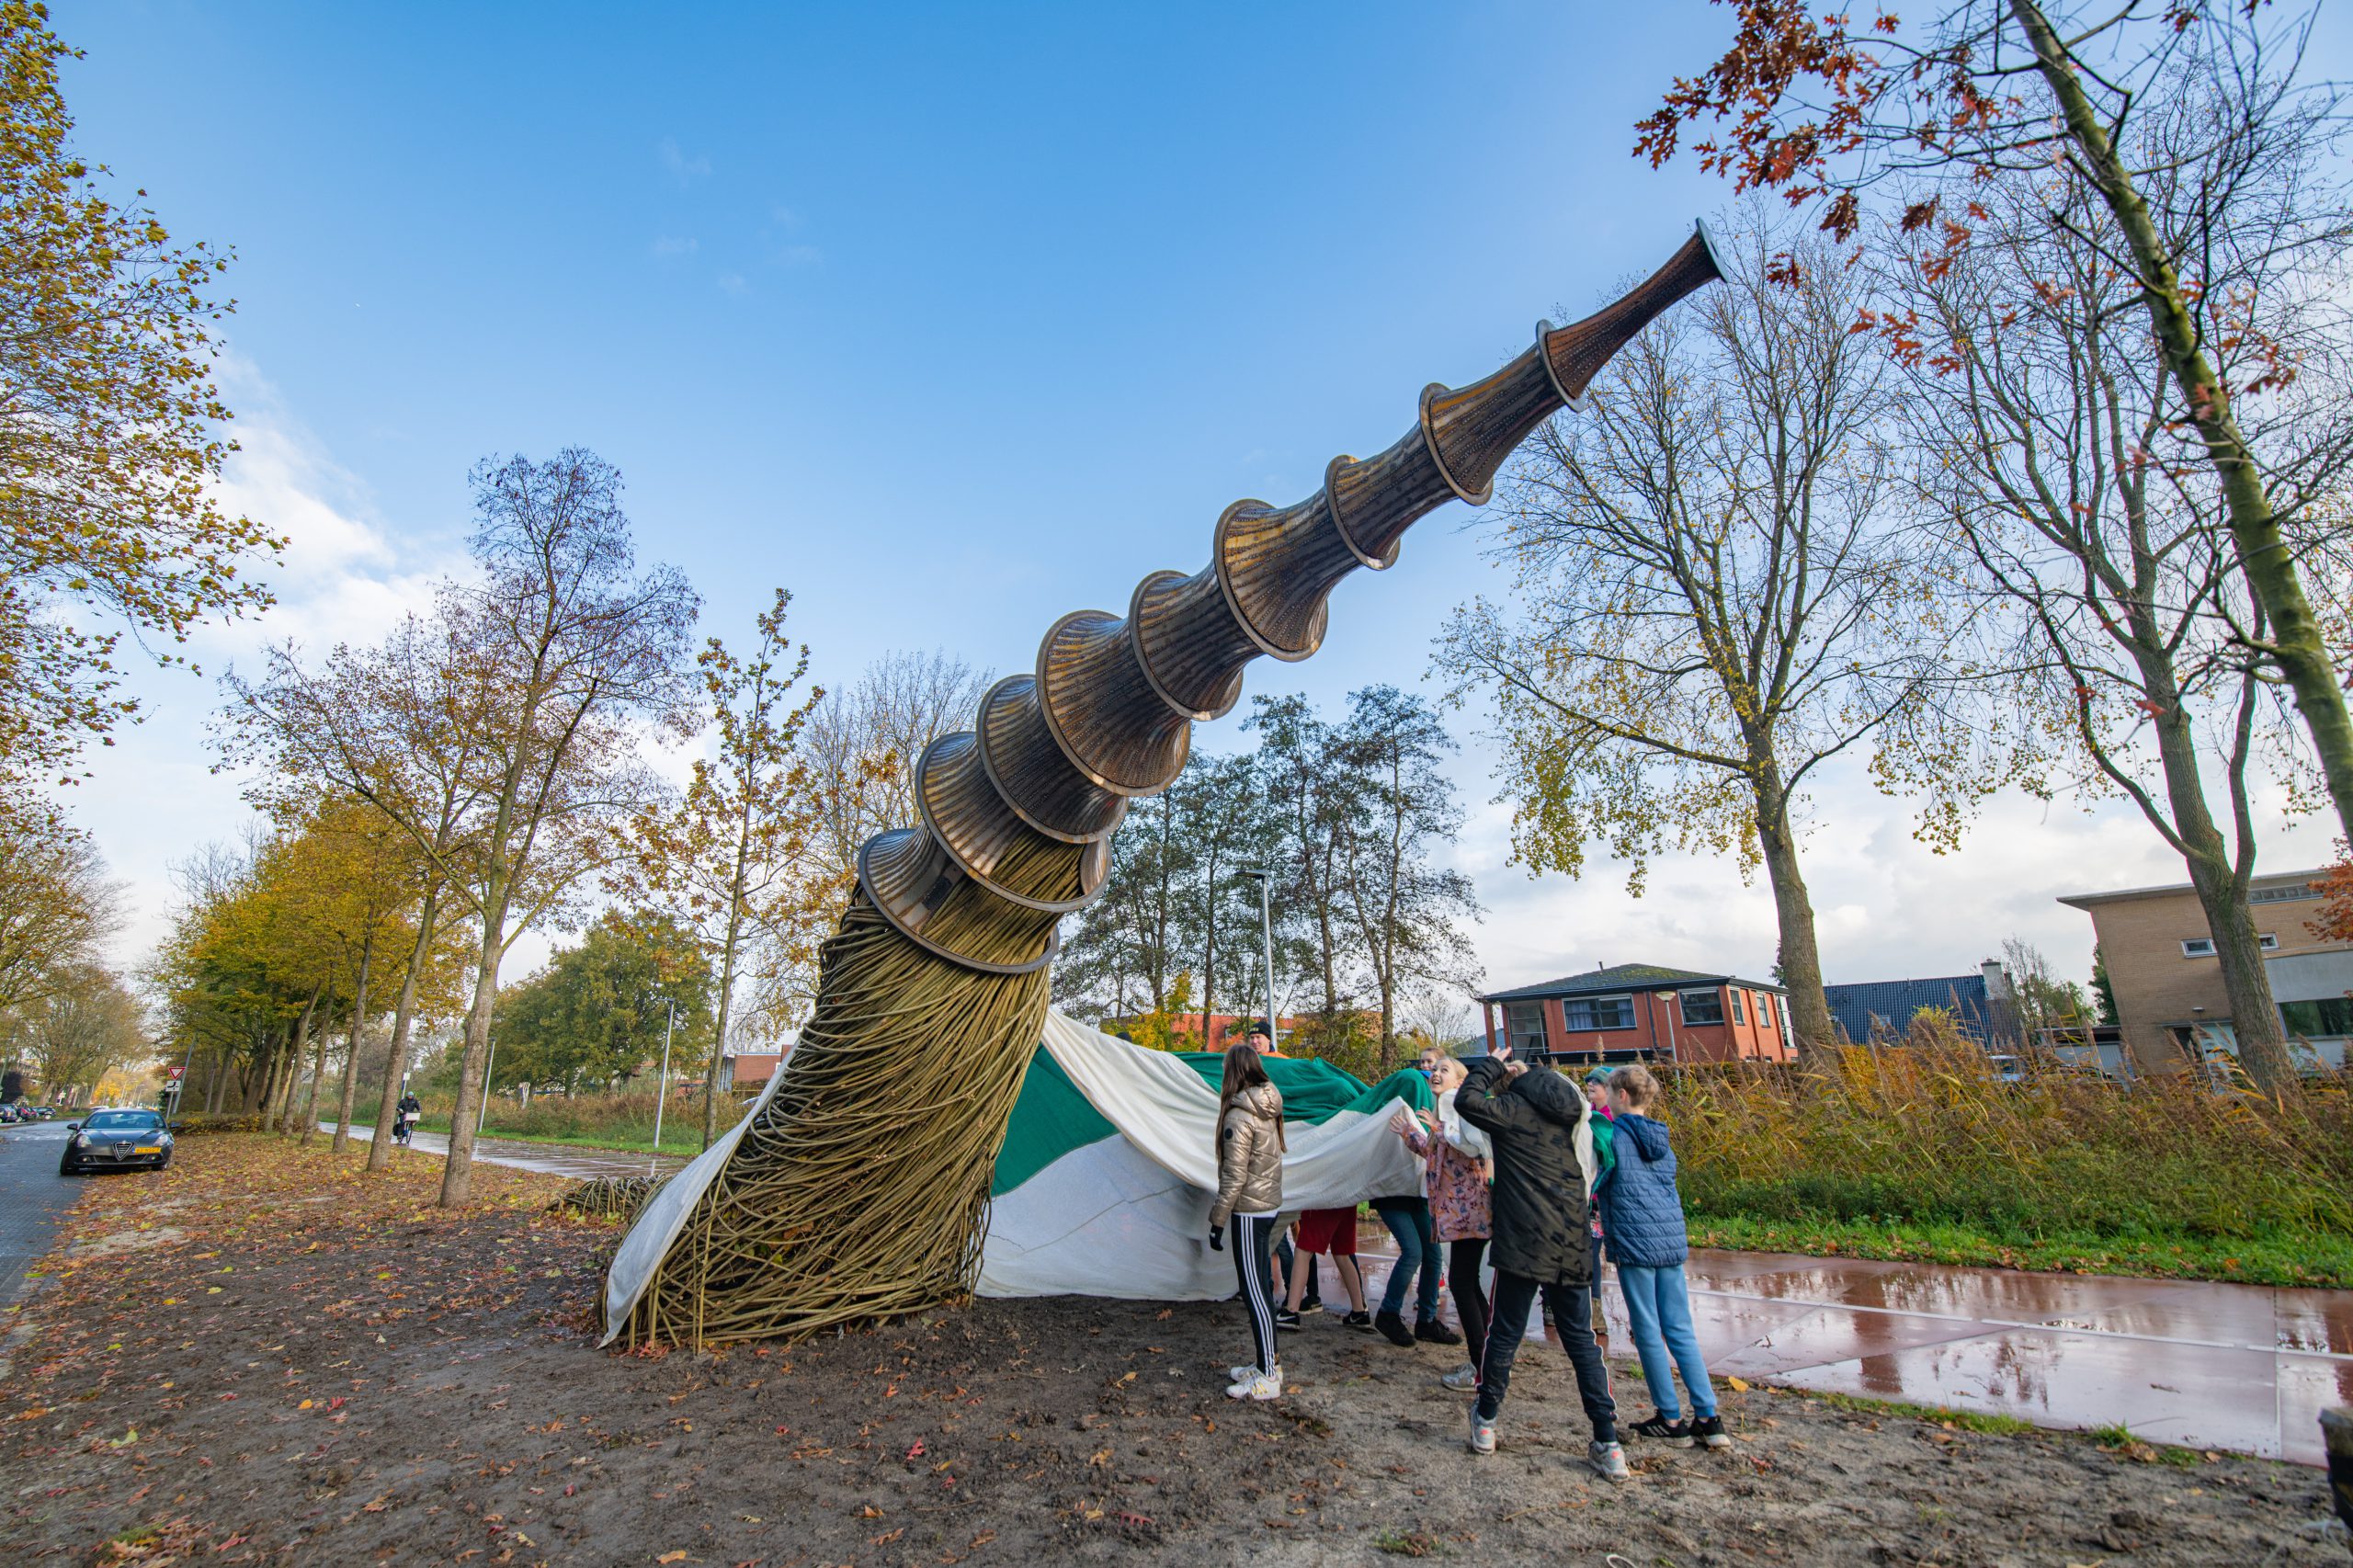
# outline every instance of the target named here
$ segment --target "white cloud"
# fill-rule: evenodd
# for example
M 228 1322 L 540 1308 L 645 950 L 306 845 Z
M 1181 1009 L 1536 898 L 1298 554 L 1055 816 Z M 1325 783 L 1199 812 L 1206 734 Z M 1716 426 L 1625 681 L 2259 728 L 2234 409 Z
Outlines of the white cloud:
M 692 185 L 709 177 L 712 171 L 709 157 L 701 155 L 688 156 L 683 152 L 675 139 L 665 136 L 658 144 L 658 152 L 662 165 L 670 177 L 682 187 Z
M 383 525 L 362 482 L 338 464 L 290 412 L 256 366 L 231 353 L 219 367 L 224 398 L 239 414 L 232 427 L 240 447 L 227 460 L 215 494 L 223 508 L 249 517 L 287 542 L 279 562 L 257 570 L 278 601 L 260 619 L 198 629 L 184 651 L 203 673 L 131 666 L 126 683 L 141 698 L 146 717 L 86 759 L 91 778 L 61 797 L 76 820 L 92 832 L 117 875 L 129 884 L 131 919 L 113 946 L 119 963 L 133 965 L 153 948 L 176 898 L 169 869 L 206 842 L 234 840 L 252 818 L 235 777 L 214 772 L 208 724 L 222 701 L 216 679 L 225 669 L 256 670 L 265 647 L 290 639 L 309 649 L 380 638 L 408 610 L 428 608 L 435 582 L 466 564 L 461 550 L 398 536 Z
M 699 240 L 693 237 L 658 236 L 652 244 L 653 255 L 662 257 L 668 257 L 693 255 L 699 250 Z
M 1988 803 L 1957 853 L 1938 856 L 1912 837 L 1906 810 L 1851 770 L 1822 780 L 1802 853 L 1826 979 L 1834 983 L 1965 974 L 2015 935 L 2043 949 L 2063 975 L 2088 979 L 2094 934 L 2087 915 L 2055 902 L 2068 892 L 2186 882 L 2186 869 L 2134 808 L 2116 801 L 2047 804 L 2016 794 Z M 1746 885 L 1731 860 L 1676 854 L 1654 864 L 1643 898 L 1627 894 L 1624 866 L 1596 858 L 1580 881 L 1552 875 L 1534 881 L 1507 862 L 1509 810 L 1483 801 L 1472 809 L 1454 862 L 1473 879 L 1490 914 L 1472 937 L 1492 990 L 1613 963 L 1643 961 L 1768 978 L 1779 949 L 1773 897 L 1761 871 Z M 2325 822 L 2285 822 L 2274 794 L 2257 810 L 2261 868 L 2279 871 L 2321 866 L 2332 857 Z M 1466 800 L 1483 797 L 1486 751 L 1472 744 L 1459 775 Z

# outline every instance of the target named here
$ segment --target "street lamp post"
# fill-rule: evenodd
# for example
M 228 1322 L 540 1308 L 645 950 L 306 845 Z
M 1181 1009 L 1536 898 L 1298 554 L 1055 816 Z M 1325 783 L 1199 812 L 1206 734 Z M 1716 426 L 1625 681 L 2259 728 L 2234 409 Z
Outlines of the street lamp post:
M 1270 897 L 1271 871 L 1260 869 L 1244 869 L 1238 873 L 1257 882 L 1261 897 L 1263 954 L 1265 966 L 1266 1019 L 1272 1047 L 1279 1051 L 1281 1043 L 1275 1000 L 1275 988 L 1271 940 Z
M 675 1028 L 675 999 L 665 997 L 669 1013 L 665 1024 L 665 1044 L 657 1090 L 657 1114 L 654 1138 L 654 1150 L 649 1158 L 649 1178 L 657 1173 L 664 1109 L 665 1101 L 672 1034 Z

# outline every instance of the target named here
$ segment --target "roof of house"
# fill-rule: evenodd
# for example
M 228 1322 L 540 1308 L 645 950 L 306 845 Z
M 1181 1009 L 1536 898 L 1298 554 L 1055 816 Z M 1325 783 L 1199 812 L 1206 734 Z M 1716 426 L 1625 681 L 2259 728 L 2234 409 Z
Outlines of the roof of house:
M 1952 1010 L 1964 1032 L 1982 1037 L 1988 1022 L 1988 994 L 1985 977 L 1982 971 L 1957 976 L 1826 985 L 1824 989 L 1830 1013 L 1852 1042 L 1864 1043 L 1884 1029 L 1902 1034 L 1916 1013 L 1928 1006 Z
M 1615 965 L 1475 997 L 1483 1003 L 1544 999 L 1634 990 L 1643 991 L 1730 984 L 1784 994 L 1782 986 L 1721 973 L 1708 973 L 1656 965 L 1636 963 Z
M 2086 909 L 2097 904 L 2141 898 L 2195 894 L 2194 885 L 2184 883 L 2088 892 L 2061 896 L 2055 901 L 2073 907 Z M 2250 879 L 2251 890 L 2271 890 L 2306 886 L 2328 874 L 2324 868 L 2302 871 L 2257 873 Z

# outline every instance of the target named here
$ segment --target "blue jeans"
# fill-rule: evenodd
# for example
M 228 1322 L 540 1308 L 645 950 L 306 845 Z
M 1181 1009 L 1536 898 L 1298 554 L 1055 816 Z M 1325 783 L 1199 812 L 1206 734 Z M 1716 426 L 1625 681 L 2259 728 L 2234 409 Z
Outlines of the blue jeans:
M 1419 1271 L 1416 1323 L 1428 1323 L 1437 1317 L 1443 1260 L 1427 1199 L 1376 1203 L 1377 1211 L 1397 1243 L 1400 1257 L 1388 1277 L 1380 1310 L 1385 1313 L 1401 1314 L 1409 1278 Z
M 1703 1419 L 1717 1415 L 1712 1385 L 1695 1336 L 1683 1266 L 1645 1267 L 1619 1263 L 1618 1275 L 1643 1372 L 1659 1414 L 1671 1421 L 1680 1419 L 1680 1408 L 1669 1363 L 1669 1352 L 1691 1395 L 1694 1415 Z

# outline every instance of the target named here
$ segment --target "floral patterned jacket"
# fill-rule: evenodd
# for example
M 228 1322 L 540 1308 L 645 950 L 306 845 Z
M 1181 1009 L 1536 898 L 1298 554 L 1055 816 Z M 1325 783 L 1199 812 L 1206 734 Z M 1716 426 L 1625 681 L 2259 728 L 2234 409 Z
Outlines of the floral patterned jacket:
M 1460 1142 L 1417 1126 L 1404 1134 L 1410 1147 L 1426 1157 L 1427 1190 L 1438 1240 L 1444 1242 L 1486 1238 L 1491 1232 L 1488 1188 L 1481 1159 L 1465 1151 Z M 1442 1122 L 1456 1122 L 1443 1098 L 1440 1105 Z M 1463 1129 L 1475 1145 L 1485 1142 L 1475 1129 Z

